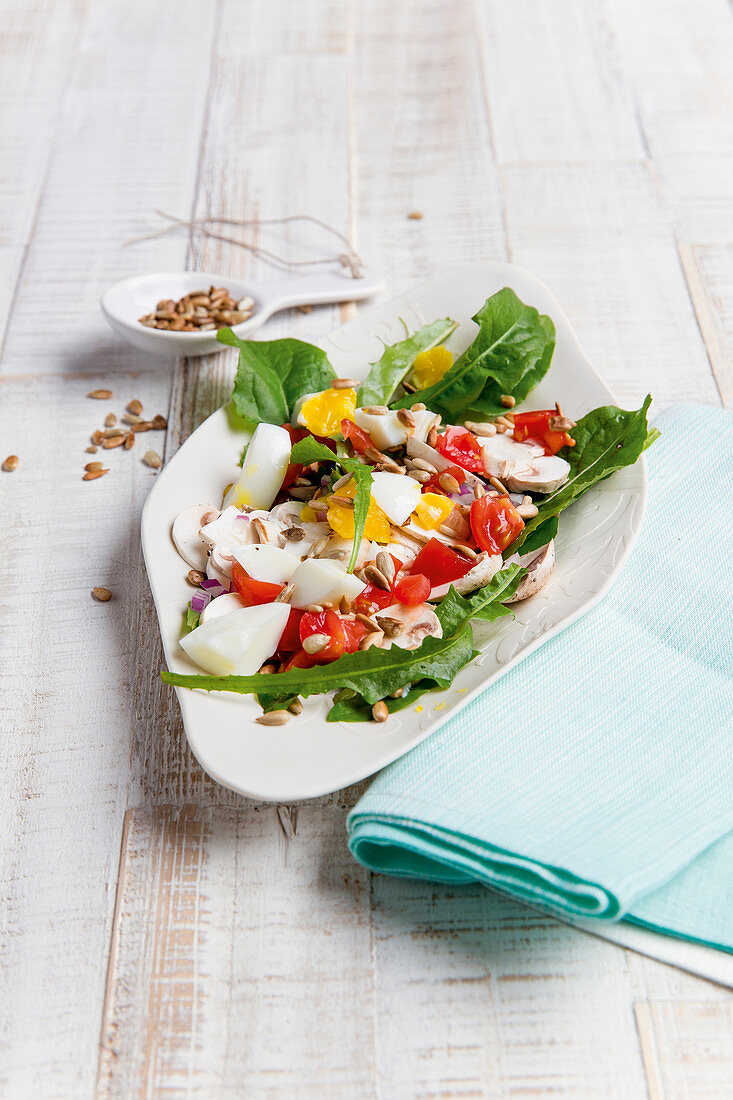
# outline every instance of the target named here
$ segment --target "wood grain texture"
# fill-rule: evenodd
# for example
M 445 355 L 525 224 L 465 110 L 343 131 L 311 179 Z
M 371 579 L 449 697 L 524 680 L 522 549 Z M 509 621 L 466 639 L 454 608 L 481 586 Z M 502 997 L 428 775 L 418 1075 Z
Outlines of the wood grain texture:
M 730 401 L 733 324 L 731 169 L 733 13 L 725 0 L 591 0 L 444 3 L 440 0 L 265 0 L 169 1 L 0 0 L 0 328 L 7 322 L 0 378 L 0 441 L 22 458 L 18 472 L 2 476 L 0 639 L 3 800 L 0 804 L 1 953 L 0 1091 L 4 1097 L 380 1097 L 690 1097 L 722 1097 L 733 1075 L 729 992 L 535 914 L 475 887 L 458 890 L 369 876 L 347 856 L 343 820 L 364 785 L 299 807 L 257 806 L 213 784 L 187 750 L 174 697 L 156 677 L 163 658 L 137 540 L 140 507 L 153 475 L 133 453 L 109 452 L 110 475 L 94 483 L 80 481 L 86 438 L 108 407 L 83 395 L 109 383 L 115 412 L 133 395 L 170 421 L 155 447 L 168 456 L 227 395 L 234 364 L 229 354 L 185 362 L 153 361 L 111 337 L 97 309 L 105 284 L 138 271 L 195 266 L 262 280 L 279 274 L 243 250 L 177 232 L 127 249 L 124 241 L 157 227 L 153 209 L 244 218 L 309 212 L 350 233 L 392 293 L 453 263 L 506 257 L 531 268 L 552 287 L 596 364 L 624 405 L 652 389 L 658 400 Z M 349 310 L 329 307 L 275 317 L 261 335 L 313 337 L 332 329 Z M 263 230 L 254 240 L 289 253 L 324 248 L 324 239 L 289 228 Z M 90 601 L 93 583 L 113 589 L 108 605 Z

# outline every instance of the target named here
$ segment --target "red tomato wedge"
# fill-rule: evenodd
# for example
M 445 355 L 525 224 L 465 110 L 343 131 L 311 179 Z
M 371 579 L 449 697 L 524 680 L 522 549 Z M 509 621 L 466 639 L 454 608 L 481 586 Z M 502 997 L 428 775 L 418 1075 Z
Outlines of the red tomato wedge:
M 451 425 L 443 434 L 438 436 L 435 447 L 448 460 L 467 470 L 482 475 L 486 474 L 478 438 L 466 428 Z
M 288 620 L 282 635 L 278 644 L 278 654 L 285 654 L 293 653 L 301 647 L 301 642 L 299 628 L 304 611 L 291 607 Z
M 543 446 L 546 454 L 555 454 L 564 446 L 575 447 L 575 440 L 571 438 L 567 431 L 550 428 L 551 419 L 560 420 L 559 414 L 556 409 L 527 412 L 514 415 L 514 429 L 513 436 L 516 441 L 521 442 L 531 438 Z
M 416 606 L 424 602 L 430 594 L 431 584 L 427 577 L 420 573 L 413 573 L 398 580 L 394 587 L 394 597 L 401 605 Z
M 305 612 L 300 620 L 299 629 L 301 645 L 309 637 L 316 634 L 327 636 L 329 640 L 323 649 L 314 654 L 310 655 L 314 664 L 322 664 L 335 660 L 345 652 L 348 640 L 343 621 L 337 613 L 331 610 L 325 610 L 321 612 Z
M 355 451 L 360 454 L 365 454 L 369 449 L 378 450 L 367 432 L 361 428 L 354 422 L 345 418 L 341 422 L 341 433 L 346 440 L 350 441 Z
M 431 587 L 436 587 L 460 578 L 470 571 L 473 563 L 465 557 L 457 553 L 437 539 L 433 538 L 427 542 L 418 554 L 411 566 L 410 575 L 422 574 L 427 579 Z
M 484 550 L 491 554 L 501 553 L 514 542 L 524 527 L 524 522 L 508 496 L 491 497 L 487 495 L 472 503 L 470 514 L 471 529 L 478 545 Z
M 245 605 L 252 606 L 273 602 L 283 589 L 283 585 L 254 580 L 236 560 L 232 564 L 232 578 L 234 587 Z

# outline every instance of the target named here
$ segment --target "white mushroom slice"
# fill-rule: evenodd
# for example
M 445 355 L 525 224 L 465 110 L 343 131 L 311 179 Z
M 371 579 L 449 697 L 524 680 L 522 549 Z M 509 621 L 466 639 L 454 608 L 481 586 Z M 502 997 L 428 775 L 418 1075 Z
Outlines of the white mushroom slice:
M 341 537 L 331 533 L 329 527 L 324 534 L 328 536 L 325 546 L 316 556 L 321 559 L 340 561 L 345 564 L 349 562 L 353 546 L 353 540 Z M 374 559 L 382 547 L 366 539 L 362 539 L 354 568 L 360 568 L 367 562 Z
M 407 476 L 386 472 L 376 472 L 372 475 L 371 498 L 393 523 L 400 525 L 404 524 L 417 506 L 421 496 L 421 487 L 418 482 Z
M 463 576 L 451 582 L 435 586 L 430 590 L 429 600 L 433 601 L 443 598 L 448 592 L 452 585 L 459 594 L 466 595 L 487 585 L 503 565 L 502 554 L 490 555 L 486 552 L 482 552 L 470 570 Z
M 284 603 L 271 603 L 236 610 L 199 626 L 180 640 L 180 645 L 191 659 L 212 675 L 251 675 L 257 672 L 261 666 L 275 651 L 289 616 L 289 606 Z
M 234 557 L 245 570 L 249 576 L 258 581 L 274 584 L 286 585 L 300 563 L 300 558 L 286 549 L 269 545 L 247 545 L 239 548 L 234 552 Z
M 272 522 L 277 523 L 280 529 L 278 541 L 278 545 L 287 549 L 302 559 L 308 554 L 314 545 L 331 534 L 331 527 L 326 523 L 320 523 L 310 520 L 304 521 L 300 518 L 306 503 L 298 501 L 288 501 L 273 508 L 269 514 Z M 349 541 L 349 555 L 351 544 Z M 292 532 L 291 536 L 285 533 Z
M 171 533 L 174 544 L 179 554 L 188 565 L 195 569 L 202 571 L 206 568 L 207 549 L 199 534 L 202 524 L 202 517 L 208 512 L 219 511 L 209 504 L 190 506 L 179 514 L 174 521 Z
M 412 650 L 418 647 L 425 637 L 432 636 L 440 639 L 443 635 L 441 623 L 433 609 L 426 603 L 415 606 L 402 605 L 398 603 L 377 612 L 377 619 L 391 619 L 401 624 L 402 629 L 393 637 L 386 636 L 378 643 L 380 648 L 387 649 L 394 645 L 402 649 Z
M 203 624 L 236 610 L 242 609 L 245 605 L 242 601 L 238 593 L 227 593 L 212 599 L 201 614 L 200 622 Z
M 460 545 L 462 540 L 454 536 L 447 534 L 438 528 L 432 529 L 425 528 L 417 522 L 414 518 L 410 518 L 407 524 L 403 525 L 404 531 L 415 535 L 416 540 L 423 545 L 429 540 L 434 538 L 450 546 Z M 395 537 L 399 537 L 399 532 L 392 531 Z
M 415 438 L 410 438 L 406 447 L 408 455 L 414 458 L 419 458 L 430 463 L 440 472 L 444 471 L 455 464 L 443 456 L 440 452 Z M 463 484 L 473 489 L 476 484 L 484 488 L 484 482 L 478 477 L 469 471 L 465 471 L 465 480 Z
M 206 574 L 209 579 L 217 580 L 224 588 L 228 589 L 231 587 L 232 565 L 232 555 L 218 548 L 214 548 L 211 552 L 206 563 Z
M 487 475 L 499 478 L 510 492 L 532 491 L 545 494 L 552 492 L 566 482 L 570 469 L 569 463 L 555 455 L 546 456 L 542 445 L 515 441 L 505 432 L 489 438 L 482 445 L 482 457 Z
M 355 599 L 366 587 L 365 583 L 346 571 L 346 566 L 341 562 L 331 559 L 308 558 L 299 565 L 291 577 L 291 582 L 294 587 L 290 600 L 291 607 L 304 608 L 313 603 L 321 604 L 330 603 L 336 605 L 344 595 L 349 600 Z
M 516 603 L 533 595 L 544 587 L 551 576 L 555 564 L 554 540 L 551 540 L 547 545 L 536 551 L 518 558 L 519 563 L 526 567 L 528 572 L 519 585 L 513 597 L 504 602 L 511 603 Z
M 437 414 L 427 410 L 411 412 L 415 422 L 414 428 L 410 428 L 401 421 L 396 410 L 381 414 L 371 413 L 359 407 L 354 413 L 354 420 L 358 426 L 368 433 L 377 448 L 384 450 L 404 445 L 408 439 L 425 440 Z
M 281 487 L 290 460 L 291 440 L 288 431 L 278 425 L 261 422 L 255 430 L 249 443 L 240 475 L 225 497 L 224 506 L 233 505 L 239 508 L 248 507 L 262 509 L 269 509 Z
M 243 513 L 233 506 L 228 506 L 217 519 L 201 528 L 200 536 L 208 546 L 232 554 L 238 547 L 264 541 L 277 545 L 285 542 L 280 538 L 283 524 L 272 521 L 270 512 L 260 510 Z

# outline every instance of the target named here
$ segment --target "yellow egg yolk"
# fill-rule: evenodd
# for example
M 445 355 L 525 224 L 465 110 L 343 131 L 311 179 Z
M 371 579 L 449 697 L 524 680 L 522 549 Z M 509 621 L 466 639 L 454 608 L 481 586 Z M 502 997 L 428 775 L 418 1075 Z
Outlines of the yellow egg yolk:
M 303 404 L 297 420 L 316 436 L 334 437 L 340 434 L 341 421 L 345 418 L 353 421 L 356 407 L 356 389 L 335 389 L 331 388 L 313 396 Z
M 441 379 L 453 363 L 452 353 L 441 345 L 419 353 L 415 359 L 411 376 L 412 383 L 419 389 L 427 388 Z
M 413 513 L 418 523 L 424 528 L 429 530 L 437 528 L 448 518 L 455 506 L 449 498 L 443 495 L 428 492 L 423 494 Z
M 391 534 L 390 522 L 387 516 L 371 498 L 363 533 L 363 537 L 384 544 L 390 542 Z M 329 503 L 327 514 L 327 521 L 336 534 L 343 538 L 354 538 L 354 508 L 336 503 Z M 352 477 L 349 482 L 339 488 L 337 495 L 353 499 L 355 495 L 356 485 Z

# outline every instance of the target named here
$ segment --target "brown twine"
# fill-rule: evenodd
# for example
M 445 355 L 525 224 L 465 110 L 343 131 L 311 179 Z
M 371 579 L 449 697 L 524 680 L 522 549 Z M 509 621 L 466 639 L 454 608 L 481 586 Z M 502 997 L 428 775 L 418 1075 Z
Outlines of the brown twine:
M 298 214 L 280 218 L 242 220 L 213 216 L 191 219 L 182 219 L 156 209 L 155 214 L 173 223 L 153 232 L 124 242 L 124 247 L 162 236 L 179 228 L 187 228 L 191 233 L 199 232 L 207 238 L 239 246 L 267 262 L 283 269 L 312 266 L 336 262 L 348 269 L 352 278 L 361 278 L 363 262 L 347 237 L 337 229 L 318 218 L 307 214 Z M 316 259 L 302 260 L 290 260 L 258 245 L 218 233 L 209 228 L 210 225 L 224 225 L 240 227 L 289 224 L 293 222 L 310 222 L 336 237 L 345 245 L 345 252 Z

